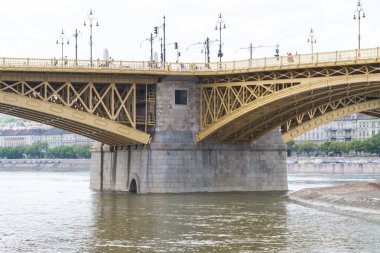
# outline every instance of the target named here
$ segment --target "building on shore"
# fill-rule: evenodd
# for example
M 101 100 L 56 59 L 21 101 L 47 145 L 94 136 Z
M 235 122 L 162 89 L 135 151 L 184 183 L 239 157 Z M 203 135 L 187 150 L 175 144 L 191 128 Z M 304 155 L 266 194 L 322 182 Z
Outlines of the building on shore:
M 19 118 L 7 115 L 0 114 L 0 147 L 10 147 L 25 146 L 30 145 L 36 142 L 47 142 L 50 148 L 53 148 L 59 146 L 84 145 L 92 145 L 94 141 L 86 137 L 63 130 L 56 128 L 40 123 Z
M 86 137 L 63 130 L 55 128 L 21 128 L 17 129 L 6 129 L 0 131 L 0 146 L 4 147 L 8 147 L 25 146 L 30 145 L 36 142 L 47 142 L 50 148 L 53 148 L 59 146 L 84 145 L 92 145 L 93 142 L 94 141 Z
M 318 144 L 328 141 L 335 141 L 344 142 L 354 140 L 363 140 L 372 137 L 380 132 L 380 119 L 378 118 L 363 114 L 355 114 L 333 121 L 314 129 L 296 138 L 294 142 L 308 141 L 312 141 Z

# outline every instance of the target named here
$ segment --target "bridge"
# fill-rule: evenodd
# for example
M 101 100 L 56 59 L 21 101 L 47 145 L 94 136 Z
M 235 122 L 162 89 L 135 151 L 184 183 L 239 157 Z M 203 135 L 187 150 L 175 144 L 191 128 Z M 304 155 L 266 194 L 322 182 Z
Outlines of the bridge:
M 379 116 L 380 100 L 380 48 L 286 56 L 217 63 L 175 63 L 120 61 L 98 61 L 18 58 L 0 58 L 0 112 L 40 122 L 74 132 L 99 141 L 103 145 L 93 150 L 92 188 L 128 190 L 143 192 L 155 192 L 261 190 L 277 190 L 286 189 L 285 148 L 282 144 L 314 128 L 340 117 L 360 111 L 375 116 Z M 261 185 L 262 177 L 270 183 Z M 216 166 L 221 171 L 211 172 Z

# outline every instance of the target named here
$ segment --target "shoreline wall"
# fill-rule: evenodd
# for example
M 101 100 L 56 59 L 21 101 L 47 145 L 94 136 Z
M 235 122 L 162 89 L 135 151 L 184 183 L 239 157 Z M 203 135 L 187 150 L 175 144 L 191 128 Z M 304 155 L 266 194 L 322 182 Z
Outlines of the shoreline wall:
M 338 157 L 334 158 L 328 157 L 327 158 L 321 157 L 313 158 L 305 157 L 292 157 L 287 159 L 287 167 L 288 173 L 293 174 L 380 174 L 380 159 L 377 157 L 369 157 L 365 158 L 361 157 Z
M 322 158 L 324 162 L 318 161 L 322 159 L 316 160 L 316 158 L 288 158 L 287 169 L 288 173 L 293 174 L 380 174 L 380 159 L 376 158 L 370 158 L 366 159 L 360 158 L 336 158 L 334 159 L 330 158 L 326 161 Z M 90 167 L 91 159 L 0 159 L 0 171 L 19 170 L 64 171 L 89 171 Z M 341 161 L 345 159 L 345 163 Z
M 8 171 L 12 170 L 16 171 L 25 170 L 50 171 L 90 171 L 90 165 L 91 159 L 0 159 L 0 171 Z

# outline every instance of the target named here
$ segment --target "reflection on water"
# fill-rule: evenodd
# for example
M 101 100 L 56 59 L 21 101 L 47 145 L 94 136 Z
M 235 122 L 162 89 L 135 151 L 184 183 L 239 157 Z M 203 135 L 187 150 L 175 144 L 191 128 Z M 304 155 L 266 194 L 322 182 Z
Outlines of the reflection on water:
M 147 195 L 103 194 L 96 218 L 97 222 L 96 226 L 104 228 L 95 232 L 97 247 L 100 252 L 106 249 L 116 249 L 124 247 L 133 247 L 141 250 L 146 249 L 178 252 L 180 250 L 209 252 L 213 250 L 231 252 L 245 249 L 263 251 L 268 247 L 268 242 L 276 243 L 276 249 L 281 250 L 286 244 L 287 233 L 286 219 L 287 215 L 285 198 L 279 194 L 234 194 L 193 194 Z
M 89 173 L 33 172 L 0 172 L 0 252 L 229 252 L 376 252 L 380 247 L 380 225 L 358 219 L 320 211 L 287 202 L 286 193 L 251 193 L 153 194 L 137 195 L 126 193 L 105 193 L 93 192 L 88 189 Z M 294 190 L 305 187 L 336 184 L 348 181 L 367 181 L 375 177 L 342 177 L 289 175 L 289 189 Z

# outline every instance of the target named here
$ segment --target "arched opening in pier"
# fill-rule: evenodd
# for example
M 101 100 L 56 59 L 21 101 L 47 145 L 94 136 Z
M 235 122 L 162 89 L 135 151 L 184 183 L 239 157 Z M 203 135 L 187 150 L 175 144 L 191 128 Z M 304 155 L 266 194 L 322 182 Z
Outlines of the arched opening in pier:
M 132 179 L 132 180 L 129 187 L 129 192 L 133 193 L 137 193 L 137 184 L 135 179 Z

